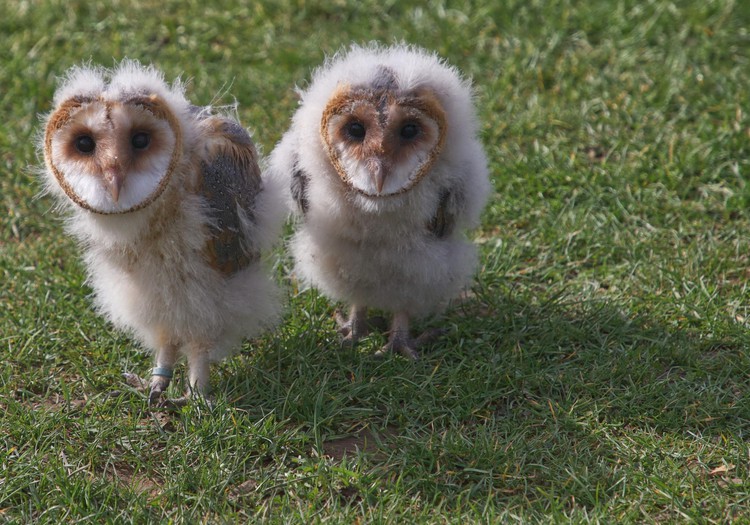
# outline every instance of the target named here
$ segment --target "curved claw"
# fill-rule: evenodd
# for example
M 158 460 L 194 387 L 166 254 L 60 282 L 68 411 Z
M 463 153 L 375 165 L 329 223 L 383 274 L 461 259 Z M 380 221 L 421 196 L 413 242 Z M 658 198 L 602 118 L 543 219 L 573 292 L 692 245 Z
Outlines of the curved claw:
M 417 361 L 420 356 L 419 352 L 415 349 L 416 345 L 414 340 L 403 338 L 394 338 L 381 348 L 374 354 L 376 358 L 381 358 L 392 352 L 398 353 L 410 360 Z
M 151 375 L 150 388 L 148 399 L 148 403 L 149 407 L 160 407 L 162 403 L 161 399 L 163 394 L 166 390 L 170 383 L 170 378 L 159 375 Z
M 170 411 L 176 410 L 187 405 L 190 401 L 187 396 L 183 396 L 183 397 L 171 399 L 167 397 L 159 402 L 158 408 Z
M 202 400 L 205 404 L 207 408 L 212 409 L 214 405 L 213 400 L 209 397 L 205 397 L 200 394 L 186 394 L 178 398 L 165 398 L 160 401 L 157 408 L 169 411 L 176 411 L 181 408 L 186 406 L 192 402 Z
M 147 385 L 146 381 L 136 374 L 128 372 L 124 372 L 122 375 L 125 380 L 126 384 L 134 388 L 138 391 L 145 391 Z
M 161 398 L 163 394 L 163 390 L 156 388 L 152 386 L 149 393 L 148 398 L 148 407 L 152 408 L 161 406 Z
M 406 344 L 393 349 L 399 353 L 406 358 L 415 361 L 419 360 L 420 356 L 419 352 L 410 345 Z
M 348 319 L 341 310 L 337 310 L 334 315 L 338 326 L 338 332 L 342 337 L 342 342 L 346 345 L 354 345 L 360 339 L 368 334 L 368 329 L 366 317 L 366 308 L 352 307 Z
M 346 337 L 351 335 L 352 330 L 351 324 L 348 319 L 340 309 L 337 309 L 334 313 L 334 318 L 336 322 L 337 326 L 337 331 L 342 337 Z
M 385 345 L 375 353 L 375 357 L 382 357 L 391 352 L 399 353 L 408 359 L 415 361 L 419 359 L 420 355 L 417 349 L 436 340 L 436 339 L 448 331 L 446 329 L 436 328 L 424 332 L 415 339 L 406 336 L 401 333 L 391 336 L 387 344 Z

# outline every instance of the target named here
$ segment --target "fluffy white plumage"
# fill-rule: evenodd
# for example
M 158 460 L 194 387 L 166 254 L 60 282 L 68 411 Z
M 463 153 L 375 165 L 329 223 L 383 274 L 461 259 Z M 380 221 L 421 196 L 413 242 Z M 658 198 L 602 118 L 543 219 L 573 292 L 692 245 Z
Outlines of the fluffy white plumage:
M 344 339 L 354 341 L 366 332 L 366 308 L 380 309 L 394 314 L 388 344 L 381 352 L 396 351 L 415 358 L 417 341 L 409 339 L 409 319 L 438 311 L 470 281 L 477 262 L 476 249 L 463 232 L 476 226 L 490 190 L 486 157 L 479 140 L 470 84 L 459 72 L 432 53 L 407 45 L 384 47 L 374 44 L 363 47 L 355 46 L 331 58 L 314 73 L 308 88 L 300 92 L 301 101 L 290 128 L 270 156 L 269 172 L 290 188 L 289 201 L 302 220 L 290 244 L 299 277 L 331 298 L 351 305 L 349 319 L 339 318 Z
M 85 66 L 71 68 L 54 95 L 55 109 L 48 115 L 43 144 L 46 188 L 68 212 L 67 229 L 81 242 L 88 276 L 98 310 L 117 327 L 127 331 L 155 354 L 155 367 L 151 378 L 149 402 L 157 404 L 169 383 L 172 369 L 180 354 L 188 358 L 190 389 L 203 395 L 208 391 L 209 365 L 237 350 L 242 338 L 254 336 L 277 320 L 279 305 L 276 287 L 265 274 L 259 256 L 279 235 L 283 216 L 282 190 L 271 180 L 262 180 L 257 162 L 257 153 L 248 133 L 230 116 L 218 114 L 212 108 L 191 106 L 178 79 L 169 86 L 157 69 L 126 59 L 113 69 Z

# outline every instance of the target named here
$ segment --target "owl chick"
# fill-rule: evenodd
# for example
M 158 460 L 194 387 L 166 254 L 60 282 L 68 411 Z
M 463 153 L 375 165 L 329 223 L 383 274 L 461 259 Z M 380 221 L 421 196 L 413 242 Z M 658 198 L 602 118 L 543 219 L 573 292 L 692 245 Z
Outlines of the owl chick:
M 417 346 L 431 334 L 411 339 L 410 320 L 438 311 L 469 282 L 477 262 L 476 248 L 464 235 L 465 230 L 476 225 L 490 190 L 486 157 L 478 138 L 470 84 L 435 54 L 407 45 L 383 47 L 374 44 L 364 47 L 355 46 L 332 58 L 314 72 L 310 86 L 300 93 L 301 102 L 289 129 L 270 156 L 270 176 L 286 180 L 291 204 L 302 220 L 290 243 L 298 276 L 333 299 L 350 305 L 348 317 L 338 314 L 339 332 L 351 344 L 368 332 L 367 308 L 389 312 L 392 316 L 388 343 L 377 353 L 396 352 L 411 358 L 418 358 Z
M 212 108 L 190 105 L 179 80 L 168 86 L 159 70 L 127 59 L 112 69 L 86 66 L 72 67 L 54 95 L 54 109 L 48 116 L 42 143 L 46 187 L 69 212 L 66 228 L 81 242 L 88 277 L 98 310 L 117 327 L 129 332 L 156 356 L 150 382 L 149 404 L 161 404 L 178 357 L 185 356 L 188 364 L 189 392 L 206 395 L 209 384 L 209 364 L 229 355 L 241 342 L 274 322 L 278 313 L 277 289 L 261 268 L 260 254 L 280 233 L 284 207 L 281 189 L 261 178 L 256 149 L 246 130 L 233 118 L 216 113 Z

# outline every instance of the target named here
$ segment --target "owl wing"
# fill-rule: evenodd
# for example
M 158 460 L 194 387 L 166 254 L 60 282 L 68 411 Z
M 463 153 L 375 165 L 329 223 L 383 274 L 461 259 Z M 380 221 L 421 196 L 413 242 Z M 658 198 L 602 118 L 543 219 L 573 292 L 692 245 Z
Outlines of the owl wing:
M 295 158 L 295 162 L 293 164 L 292 176 L 290 188 L 292 197 L 297 205 L 299 212 L 304 215 L 307 212 L 309 205 L 307 194 L 307 188 L 309 177 L 305 171 L 300 166 L 299 160 Z
M 210 115 L 198 121 L 203 130 L 207 145 L 200 159 L 201 176 L 198 193 L 203 197 L 208 209 L 210 237 L 204 249 L 209 264 L 224 275 L 232 275 L 260 258 L 259 249 L 247 235 L 247 225 L 255 222 L 254 211 L 256 198 L 262 189 L 262 181 L 255 147 L 247 131 L 234 121 L 220 116 Z
M 461 192 L 455 188 L 451 190 L 444 189 L 440 192 L 435 212 L 433 216 L 427 225 L 428 231 L 437 238 L 442 238 L 450 235 L 453 231 L 455 227 L 458 214 L 461 207 L 463 198 Z

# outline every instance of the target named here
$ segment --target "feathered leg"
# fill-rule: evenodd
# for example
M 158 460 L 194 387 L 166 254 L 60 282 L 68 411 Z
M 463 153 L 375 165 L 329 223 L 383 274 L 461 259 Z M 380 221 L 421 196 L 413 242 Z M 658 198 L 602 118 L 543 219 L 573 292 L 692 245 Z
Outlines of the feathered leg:
M 209 391 L 210 375 L 210 367 L 209 354 L 203 346 L 194 345 L 187 354 L 189 377 L 189 394 L 206 397 Z
M 376 356 L 381 357 L 390 352 L 395 352 L 399 353 L 405 357 L 414 360 L 419 359 L 419 355 L 418 348 L 433 341 L 439 336 L 446 332 L 444 329 L 435 329 L 426 331 L 415 339 L 411 339 L 409 327 L 410 323 L 409 315 L 405 312 L 399 312 L 394 314 L 391 326 L 388 343 L 375 353 Z
M 157 352 L 155 358 L 155 366 L 152 370 L 148 402 L 150 406 L 156 406 L 160 404 L 162 396 L 170 384 L 173 373 L 174 366 L 177 359 L 178 346 L 171 342 L 164 345 Z
M 160 382 L 163 378 L 155 375 L 160 366 L 157 366 L 154 370 L 154 376 L 152 376 L 152 391 L 148 401 L 150 405 L 168 409 L 175 409 L 187 405 L 194 396 L 201 397 L 211 404 L 208 398 L 210 375 L 210 363 L 206 349 L 204 345 L 193 343 L 189 343 L 182 350 L 187 355 L 188 375 L 188 387 L 186 393 L 182 397 L 170 399 L 166 398 L 162 399 L 160 394 L 155 396 L 153 387 L 155 380 Z M 168 378 L 166 384 L 170 384 Z
M 415 360 L 419 359 L 419 354 L 416 349 L 414 342 L 410 337 L 409 328 L 409 315 L 404 312 L 394 314 L 391 326 L 388 343 L 376 352 L 376 356 L 383 356 L 390 352 L 397 352 L 410 359 Z
M 168 399 L 163 396 L 171 382 L 174 366 L 178 358 L 179 345 L 173 342 L 169 342 L 162 345 L 156 353 L 154 366 L 149 384 L 148 404 L 152 407 L 169 408 L 174 408 L 186 405 L 189 401 L 192 395 L 196 395 L 206 397 L 209 391 L 210 373 L 210 364 L 205 345 L 190 343 L 183 348 L 188 360 L 188 390 L 185 396 L 174 399 Z M 145 388 L 145 382 L 134 374 L 125 374 L 127 382 L 140 390 Z
M 155 352 L 154 366 L 151 372 L 151 376 L 148 382 L 136 374 L 126 372 L 123 375 L 127 383 L 139 391 L 144 392 L 148 386 L 148 403 L 150 407 L 160 406 L 162 403 L 162 397 L 171 382 L 174 366 L 177 360 L 179 345 L 171 339 L 161 330 L 158 337 L 158 348 Z
M 346 344 L 354 345 L 359 339 L 367 335 L 368 329 L 366 316 L 367 312 L 367 307 L 356 305 L 352 305 L 348 319 L 340 311 L 336 311 L 335 315 L 338 326 L 338 331 L 342 336 L 342 342 Z

